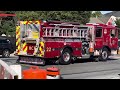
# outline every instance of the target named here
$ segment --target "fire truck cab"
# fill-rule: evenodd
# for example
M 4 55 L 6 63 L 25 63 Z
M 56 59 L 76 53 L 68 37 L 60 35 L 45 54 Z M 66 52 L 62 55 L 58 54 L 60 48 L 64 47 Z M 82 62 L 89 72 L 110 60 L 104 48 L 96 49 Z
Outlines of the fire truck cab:
M 80 25 L 79 23 L 71 22 L 50 21 L 49 21 L 20 21 L 16 28 L 16 47 L 17 47 L 16 51 L 16 55 L 20 56 L 19 57 L 17 61 L 17 62 L 35 64 L 41 64 L 45 65 L 45 62 L 51 60 L 57 62 L 58 62 L 61 64 L 69 64 L 78 58 L 80 58 L 85 55 L 89 55 L 91 59 L 92 58 L 95 57 L 97 61 L 100 60 L 107 60 L 109 55 L 114 54 L 118 47 L 118 31 L 117 27 L 107 25 L 103 24 L 94 24 L 88 23 L 85 25 Z
M 98 57 L 94 59 L 98 60 L 107 60 L 110 55 L 113 54 L 117 54 L 118 44 L 118 28 L 115 26 L 102 24 L 98 23 L 99 24 L 94 23 L 96 24 L 92 23 L 92 24 L 89 23 L 85 25 L 90 26 L 92 26 L 93 30 L 92 32 L 91 30 L 91 33 L 92 41 L 94 45 L 93 45 L 94 47 L 93 56 L 98 56 Z

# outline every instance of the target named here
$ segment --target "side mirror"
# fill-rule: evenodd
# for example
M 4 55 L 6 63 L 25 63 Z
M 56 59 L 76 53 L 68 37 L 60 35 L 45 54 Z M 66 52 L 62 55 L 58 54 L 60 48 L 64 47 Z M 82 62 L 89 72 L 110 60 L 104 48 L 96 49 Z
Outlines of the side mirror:
M 115 35 L 113 34 L 110 35 L 113 37 L 115 37 Z

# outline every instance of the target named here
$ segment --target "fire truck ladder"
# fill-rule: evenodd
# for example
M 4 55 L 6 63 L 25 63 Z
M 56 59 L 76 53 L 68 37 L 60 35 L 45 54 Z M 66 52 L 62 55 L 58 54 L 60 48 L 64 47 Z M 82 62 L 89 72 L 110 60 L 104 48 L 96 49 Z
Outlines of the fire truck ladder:
M 88 34 L 89 30 L 88 29 L 84 29 L 72 28 L 66 28 L 52 27 L 44 27 L 44 33 L 43 37 L 57 37 L 68 38 L 66 37 L 73 38 L 88 38 Z

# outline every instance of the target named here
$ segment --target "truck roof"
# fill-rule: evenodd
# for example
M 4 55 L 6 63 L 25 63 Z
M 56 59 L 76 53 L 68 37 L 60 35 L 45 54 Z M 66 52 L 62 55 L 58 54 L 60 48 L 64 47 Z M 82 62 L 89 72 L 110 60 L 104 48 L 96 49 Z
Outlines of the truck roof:
M 71 24 L 76 25 L 80 25 L 80 23 L 78 22 L 70 22 L 58 21 L 46 21 L 49 23 L 61 24 L 62 23 Z
M 94 26 L 98 26 L 110 28 L 116 28 L 116 26 L 103 24 L 99 23 L 87 23 L 86 25 Z

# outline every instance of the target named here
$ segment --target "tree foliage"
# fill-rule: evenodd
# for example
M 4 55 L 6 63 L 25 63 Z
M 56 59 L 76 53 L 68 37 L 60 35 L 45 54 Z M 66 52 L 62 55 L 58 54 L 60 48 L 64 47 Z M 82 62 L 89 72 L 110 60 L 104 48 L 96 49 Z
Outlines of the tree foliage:
M 54 20 L 59 21 L 74 22 L 79 22 L 81 24 L 85 24 L 89 22 L 91 15 L 91 11 L 4 11 L 4 12 L 9 14 L 14 13 L 17 15 L 17 20 Z M 9 35 L 14 34 L 15 34 L 15 22 L 13 17 L 9 17 L 9 21 L 8 19 L 7 21 L 8 18 L 3 20 L 2 21 L 2 25 L 0 27 L 1 31 L 0 29 L 1 33 L 11 34 Z
M 78 22 L 82 24 L 84 24 L 88 22 L 89 22 L 90 17 L 91 15 L 91 11 L 17 11 L 16 13 L 18 18 L 21 20 L 39 20 L 37 19 L 44 20 L 55 20 L 73 22 Z
M 102 17 L 102 13 L 99 11 L 94 11 L 91 15 L 91 17 Z
M 116 19 L 115 24 L 116 22 L 117 27 L 120 28 L 120 19 Z
M 3 21 L 0 27 L 0 36 L 2 34 L 6 34 L 7 36 L 10 35 L 15 36 L 15 26 L 12 20 L 8 21 Z
M 3 34 L 15 36 L 15 22 L 13 17 L 0 17 L 1 18 L 0 25 L 0 35 Z M 14 12 L 16 11 L 1 11 L 1 13 L 12 14 L 16 13 Z

